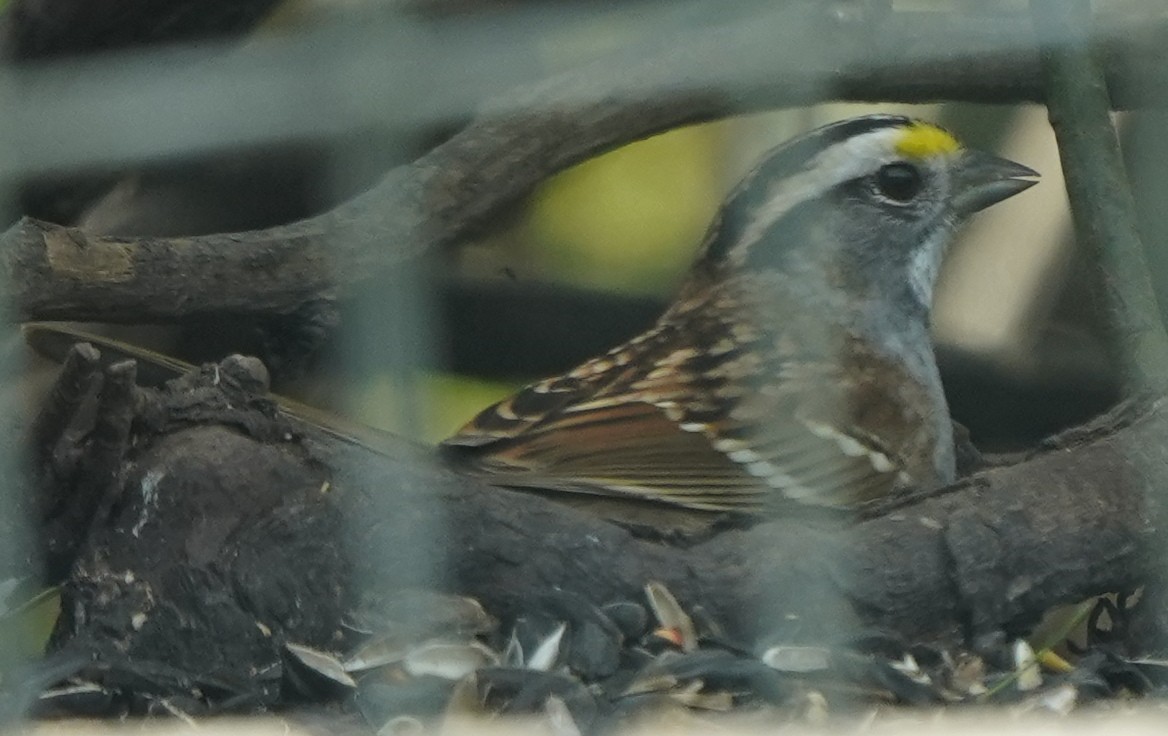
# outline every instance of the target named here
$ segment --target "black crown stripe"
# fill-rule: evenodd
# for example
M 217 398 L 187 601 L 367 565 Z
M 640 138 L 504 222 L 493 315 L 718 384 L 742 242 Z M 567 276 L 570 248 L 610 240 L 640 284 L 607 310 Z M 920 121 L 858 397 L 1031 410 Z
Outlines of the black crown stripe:
M 740 241 L 744 230 L 752 221 L 754 213 L 764 204 L 769 192 L 771 182 L 788 177 L 803 170 L 811 159 L 820 152 L 847 139 L 886 128 L 910 125 L 913 121 L 908 117 L 892 115 L 872 115 L 836 122 L 819 128 L 774 148 L 758 166 L 748 174 L 729 196 L 714 220 L 713 229 L 708 233 L 703 259 L 712 263 L 720 262 Z

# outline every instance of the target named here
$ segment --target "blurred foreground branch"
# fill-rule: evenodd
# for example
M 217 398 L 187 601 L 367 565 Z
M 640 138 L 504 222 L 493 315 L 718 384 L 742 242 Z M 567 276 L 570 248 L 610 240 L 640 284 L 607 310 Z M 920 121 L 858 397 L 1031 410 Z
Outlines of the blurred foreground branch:
M 639 598 L 647 580 L 663 581 L 690 610 L 699 606 L 740 641 L 831 642 L 873 630 L 912 641 L 983 639 L 1022 632 L 1052 605 L 1141 584 L 1157 563 L 1149 553 L 1165 513 L 1143 491 L 1168 477 L 1168 415 L 1161 401 L 1134 407 L 1064 437 L 1017 464 L 992 469 L 889 514 L 844 527 L 811 525 L 804 519 L 778 519 L 730 528 L 687 545 L 642 536 L 541 495 L 494 489 L 437 467 L 427 451 L 389 439 L 377 452 L 280 413 L 262 396 L 263 368 L 237 356 L 189 375 L 161 392 L 122 392 L 128 363 L 106 369 L 115 390 L 101 391 L 90 378 L 99 371 L 95 352 L 86 348 L 71 357 L 61 381 L 103 394 L 92 443 L 70 430 L 52 442 L 69 465 L 55 464 L 56 482 L 73 478 L 76 490 L 55 506 L 69 514 L 80 503 L 94 518 L 79 520 L 89 531 L 62 585 L 63 613 L 53 647 L 88 652 L 79 662 L 96 661 L 102 672 L 165 660 L 164 688 L 212 681 L 259 689 L 255 675 L 279 660 L 285 640 L 333 649 L 341 639 L 342 622 L 361 590 L 389 600 L 399 591 L 424 587 L 475 596 L 492 614 L 508 619 L 530 611 L 554 593 L 590 605 Z M 50 406 L 54 427 L 72 430 L 78 418 Z M 95 480 L 85 469 L 112 462 L 120 469 Z M 114 425 L 133 428 L 109 441 Z M 104 413 L 134 421 L 107 422 Z
M 412 164 L 392 170 L 370 191 L 320 216 L 268 230 L 184 238 L 107 238 L 27 219 L 0 235 L 6 273 L 14 287 L 14 310 L 24 319 L 79 319 L 101 321 L 171 321 L 198 314 L 288 315 L 312 303 L 347 294 L 357 285 L 379 278 L 403 261 L 477 235 L 497 215 L 550 175 L 599 152 L 676 126 L 754 110 L 838 99 L 920 102 L 941 99 L 1010 103 L 1042 99 L 1041 67 L 1028 25 L 1014 16 L 968 16 L 944 13 L 892 13 L 859 23 L 830 19 L 819 13 L 786 11 L 722 27 L 706 28 L 521 89 L 492 101 L 467 128 Z M 1095 40 L 1106 55 L 1114 106 L 1156 103 L 1156 94 L 1167 87 L 1168 22 L 1141 18 L 1102 27 Z M 1135 78 L 1160 84 L 1131 85 Z

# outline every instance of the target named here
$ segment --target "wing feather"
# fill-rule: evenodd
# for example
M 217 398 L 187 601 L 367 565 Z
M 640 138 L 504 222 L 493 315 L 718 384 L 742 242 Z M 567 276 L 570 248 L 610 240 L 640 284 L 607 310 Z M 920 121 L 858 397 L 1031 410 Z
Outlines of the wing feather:
M 932 438 L 911 427 L 922 418 L 894 416 L 919 396 L 904 396 L 904 385 L 916 386 L 914 379 L 888 360 L 863 349 L 863 342 L 846 335 L 832 342 L 823 337 L 822 316 L 796 317 L 769 331 L 718 320 L 726 311 L 705 303 L 684 314 L 667 314 L 655 329 L 564 376 L 534 384 L 485 411 L 444 444 L 465 466 L 487 473 L 497 484 L 662 501 L 692 508 L 756 512 L 788 507 L 793 503 L 849 508 L 886 494 L 905 478 L 906 452 L 926 447 Z M 909 420 L 909 435 L 889 434 L 887 427 Z

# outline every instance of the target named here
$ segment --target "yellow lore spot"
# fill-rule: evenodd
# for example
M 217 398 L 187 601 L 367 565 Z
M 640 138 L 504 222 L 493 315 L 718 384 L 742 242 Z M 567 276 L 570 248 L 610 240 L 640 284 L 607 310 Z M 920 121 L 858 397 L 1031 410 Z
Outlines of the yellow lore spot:
M 953 135 L 938 126 L 923 122 L 915 122 L 903 128 L 901 136 L 896 145 L 896 149 L 899 154 L 908 158 L 922 159 L 941 155 L 954 153 L 961 149 L 961 145 Z

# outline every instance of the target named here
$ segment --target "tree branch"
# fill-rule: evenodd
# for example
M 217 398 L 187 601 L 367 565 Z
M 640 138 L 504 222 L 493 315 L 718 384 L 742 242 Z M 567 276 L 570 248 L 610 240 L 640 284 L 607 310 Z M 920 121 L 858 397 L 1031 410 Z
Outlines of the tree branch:
M 163 642 L 169 663 L 203 677 L 208 658 L 221 669 L 233 654 L 207 650 L 203 642 L 247 640 L 250 653 L 234 665 L 242 672 L 260 668 L 259 655 L 276 657 L 281 637 L 265 638 L 252 622 L 314 646 L 336 646 L 340 618 L 362 590 L 386 597 L 406 588 L 434 587 L 477 597 L 493 614 L 509 617 L 527 611 L 554 590 L 596 605 L 640 597 L 647 580 L 662 580 L 689 609 L 700 605 L 733 634 L 749 642 L 776 635 L 787 641 L 832 641 L 872 627 L 913 640 L 1023 632 L 1050 606 L 1107 591 L 1130 589 L 1156 568 L 1155 545 L 1165 510 L 1143 492 L 1168 477 L 1168 413 L 1162 400 L 1123 411 L 1054 441 L 1028 460 L 982 472 L 937 495 L 907 500 L 900 509 L 851 525 L 785 517 L 728 529 L 683 545 L 635 535 L 621 526 L 562 503 L 565 497 L 501 490 L 439 468 L 428 451 L 386 437 L 375 451 L 281 414 L 257 395 L 256 363 L 236 357 L 175 382 L 166 391 L 121 401 L 136 414 L 121 473 L 107 474 L 108 488 L 89 488 L 82 473 L 80 503 L 99 495 L 118 500 L 108 517 L 91 519 L 92 532 L 63 586 L 64 610 L 72 612 L 59 626 L 56 642 L 89 641 L 111 656 L 156 660 Z M 214 593 L 217 606 L 237 609 L 176 630 L 169 619 Z
M 687 606 L 701 605 L 734 631 L 748 637 L 781 635 L 784 639 L 821 641 L 847 636 L 866 626 L 895 632 L 909 639 L 985 634 L 1001 629 L 1024 631 L 1050 606 L 1136 585 L 1157 563 L 1148 546 L 1163 510 L 1145 507 L 1142 490 L 1168 472 L 1168 451 L 1162 442 L 1168 417 L 1161 403 L 1133 422 L 1106 423 L 1016 465 L 988 470 L 937 496 L 846 528 L 809 526 L 806 519 L 778 519 L 740 530 L 728 530 L 685 550 L 634 538 L 626 531 L 557 503 L 554 498 L 480 487 L 472 481 L 451 476 L 429 476 L 425 484 L 438 503 L 394 502 L 392 515 L 369 513 L 358 503 L 358 538 L 367 564 L 383 567 L 414 529 L 446 529 L 450 570 L 456 590 L 478 597 L 493 610 L 514 614 L 552 585 L 599 604 L 613 599 L 638 597 L 646 579 L 663 580 Z
M 939 99 L 1016 102 L 1042 99 L 1040 67 L 1028 28 L 1014 16 L 966 16 L 943 13 L 894 13 L 864 24 L 827 20 L 819 12 L 782 12 L 670 37 L 658 48 L 610 59 L 516 92 L 487 106 L 473 124 L 411 165 L 394 169 L 373 189 L 321 216 L 267 230 L 186 238 L 110 239 L 27 219 L 0 235 L 16 312 L 22 319 L 80 319 L 114 321 L 169 321 L 200 314 L 288 315 L 310 303 L 344 294 L 417 256 L 474 235 L 547 176 L 601 151 L 676 126 L 759 109 L 837 99 L 923 102 Z M 1138 66 L 1154 78 L 1168 67 L 1168 25 L 1162 20 L 1106 27 L 1095 40 L 1108 52 L 1109 70 L 1128 75 Z M 1118 83 L 1112 88 L 1114 105 L 1127 106 L 1146 102 L 1162 85 L 1136 89 Z

